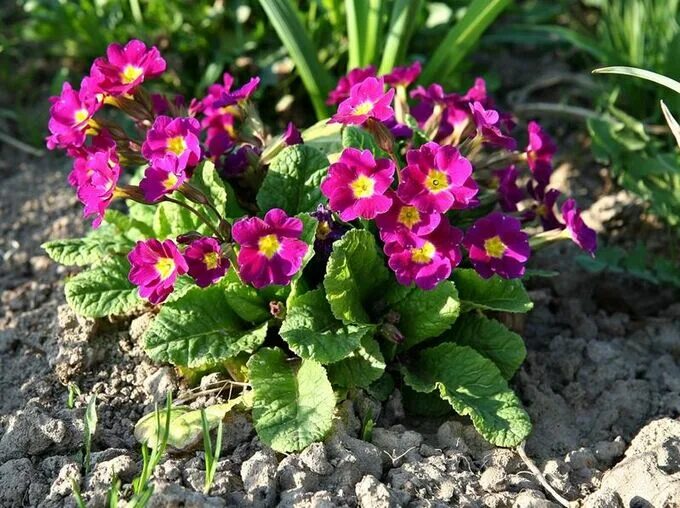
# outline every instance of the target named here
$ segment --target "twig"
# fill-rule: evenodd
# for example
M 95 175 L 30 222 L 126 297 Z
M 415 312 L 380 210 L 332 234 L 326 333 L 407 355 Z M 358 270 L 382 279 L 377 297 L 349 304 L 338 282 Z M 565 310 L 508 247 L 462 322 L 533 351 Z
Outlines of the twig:
M 0 131 L 0 140 L 10 145 L 19 150 L 29 154 L 33 156 L 40 157 L 44 155 L 44 151 L 33 147 L 17 139 L 12 137 L 7 134 Z
M 525 451 L 525 442 L 522 442 L 516 449 L 520 457 L 526 465 L 535 476 L 548 493 L 560 504 L 566 508 L 569 508 L 573 506 L 577 506 L 577 504 L 572 504 L 558 493 L 548 482 L 544 476 L 532 460 L 527 455 Z

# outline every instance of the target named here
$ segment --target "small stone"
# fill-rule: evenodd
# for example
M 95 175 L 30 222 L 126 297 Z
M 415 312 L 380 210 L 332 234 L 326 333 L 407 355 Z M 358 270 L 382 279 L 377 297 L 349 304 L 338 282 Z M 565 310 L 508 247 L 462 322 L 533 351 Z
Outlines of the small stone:
M 437 431 L 437 437 L 440 447 L 445 448 L 451 448 L 459 450 L 463 453 L 467 452 L 468 448 L 463 438 L 463 424 L 457 421 L 449 421 L 442 424 Z
M 173 393 L 177 388 L 177 383 L 173 369 L 165 365 L 144 379 L 143 383 L 143 387 L 147 394 L 149 394 L 155 402 L 160 403 L 166 400 L 168 392 Z
M 356 486 L 355 490 L 358 501 L 361 508 L 390 508 L 398 506 L 396 502 L 392 497 L 387 487 L 381 483 L 372 475 L 366 475 Z
M 515 500 L 512 506 L 514 508 L 560 508 L 560 505 L 547 500 L 542 494 L 534 490 L 529 490 L 520 493 Z
M 151 325 L 153 321 L 155 316 L 150 313 L 145 313 L 131 321 L 129 330 L 129 334 L 132 340 L 135 341 L 139 341 L 145 332 Z
M 79 485 L 81 480 L 80 466 L 74 462 L 70 462 L 63 465 L 59 471 L 57 476 L 51 484 L 49 494 L 50 498 L 61 497 L 66 497 L 72 493 L 72 484 L 74 480 Z
M 322 443 L 311 443 L 300 455 L 300 459 L 305 466 L 315 473 L 321 475 L 330 475 L 333 471 L 333 466 L 329 463 L 325 447 Z
M 546 461 L 546 462 L 543 468 L 543 473 L 549 483 L 559 491 L 564 492 L 570 488 L 569 475 L 571 469 L 570 465 L 559 459 L 554 459 Z
M 657 466 L 663 471 L 668 474 L 673 474 L 680 471 L 680 439 L 672 437 L 662 443 L 657 452 Z
M 86 480 L 87 489 L 105 488 L 112 483 L 114 477 L 120 478 L 124 482 L 129 482 L 137 474 L 138 470 L 136 462 L 129 455 L 125 454 L 116 457 L 106 461 L 102 461 L 93 467 L 92 471 Z
M 18 412 L 15 416 L 10 418 L 9 423 L 0 441 L 0 463 L 10 459 L 39 455 L 51 450 L 63 449 L 67 446 L 71 438 L 68 428 L 64 422 L 45 413 L 32 405 L 23 410 Z
M 390 430 L 378 427 L 373 430 L 372 443 L 383 451 L 387 463 L 391 463 L 392 467 L 396 467 L 405 461 L 418 460 L 419 457 L 418 450 L 423 441 L 423 436 L 417 432 L 406 430 L 400 426 L 394 426 Z
M 147 505 L 147 508 L 174 508 L 180 506 L 186 508 L 221 508 L 227 505 L 225 501 L 218 497 L 210 497 L 188 489 L 176 483 L 168 483 L 153 481 L 154 492 Z
M 482 463 L 488 467 L 499 467 L 509 473 L 515 473 L 523 469 L 524 465 L 518 454 L 509 449 L 500 448 L 496 448 L 484 455 Z
M 225 417 L 223 421 L 222 442 L 222 455 L 230 453 L 238 446 L 242 443 L 248 441 L 255 431 L 251 420 L 244 414 L 238 411 L 230 411 Z
M 500 492 L 504 490 L 507 485 L 507 474 L 503 469 L 493 466 L 486 469 L 482 474 L 479 480 L 480 487 L 487 492 Z
M 275 504 L 277 492 L 276 485 L 277 483 L 276 479 L 277 463 L 276 458 L 273 452 L 261 450 L 257 452 L 250 458 L 243 463 L 241 467 L 241 477 L 248 501 L 259 506 L 269 507 Z
M 282 490 L 300 489 L 306 492 L 318 485 L 318 476 L 305 468 L 298 455 L 289 455 L 282 460 L 278 465 L 276 476 L 277 476 L 278 483 Z
M 565 457 L 565 461 L 571 468 L 575 470 L 587 468 L 593 468 L 598 464 L 594 454 L 590 449 L 581 447 L 580 449 L 569 452 Z
M 624 506 L 619 495 L 615 491 L 605 488 L 597 491 L 586 498 L 582 504 L 582 508 L 624 508 Z
M 20 459 L 9 460 L 0 466 L 0 506 L 23 506 L 23 500 L 30 486 L 34 472 L 32 464 L 30 460 L 26 458 L 18 458 Z
M 381 425 L 386 426 L 393 425 L 404 420 L 405 416 L 405 411 L 403 405 L 402 393 L 397 389 L 395 389 L 386 402 L 384 406 L 384 410 L 381 416 L 381 420 L 380 421 Z
M 626 446 L 626 442 L 619 436 L 613 441 L 600 441 L 594 445 L 594 452 L 595 456 L 603 465 L 608 466 L 612 464 L 624 454 Z

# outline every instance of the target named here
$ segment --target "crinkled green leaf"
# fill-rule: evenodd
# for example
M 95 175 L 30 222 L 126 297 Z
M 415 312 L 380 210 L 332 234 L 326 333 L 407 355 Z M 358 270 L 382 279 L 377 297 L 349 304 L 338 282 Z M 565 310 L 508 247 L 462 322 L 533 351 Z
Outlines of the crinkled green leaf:
M 351 230 L 335 243 L 327 266 L 324 284 L 328 301 L 335 316 L 346 323 L 356 323 L 371 324 L 371 318 L 369 312 L 389 279 L 389 273 L 379 252 L 373 235 L 365 230 Z
M 124 236 L 133 241 L 143 240 L 154 236 L 154 230 L 152 226 L 152 222 L 146 214 L 146 212 L 141 212 L 142 207 L 143 209 L 152 208 L 137 204 L 137 207 L 130 207 L 130 214 L 127 215 L 117 210 L 111 209 L 106 210 L 104 218 L 104 222 L 113 225 L 117 230 L 119 234 Z M 144 217 L 143 221 L 140 217 Z
M 245 284 L 241 281 L 234 269 L 230 268 L 221 283 L 224 288 L 229 305 L 234 312 L 243 320 L 255 323 L 259 323 L 268 320 L 271 316 L 269 306 L 269 302 L 265 297 L 263 292 L 257 290 L 253 287 Z
M 453 413 L 453 408 L 448 402 L 441 397 L 439 393 L 435 391 L 428 393 L 417 392 L 405 384 L 401 388 L 402 397 L 404 408 L 409 415 L 429 417 L 440 417 Z
M 392 393 L 394 391 L 395 385 L 394 377 L 388 372 L 384 372 L 381 377 L 374 381 L 367 387 L 365 389 L 370 396 L 382 402 L 386 401 Z
M 329 165 L 327 157 L 320 150 L 304 144 L 285 147 L 277 157 L 271 163 L 257 196 L 257 202 L 261 210 L 265 211 L 274 208 L 281 208 L 291 215 L 303 212 L 312 212 L 323 199 L 320 188 L 321 182 L 325 176 Z
M 357 387 L 366 388 L 376 381 L 381 378 L 385 370 L 386 365 L 378 343 L 370 335 L 366 335 L 361 341 L 361 347 L 356 350 L 348 357 L 340 361 L 327 366 L 328 373 L 333 385 L 345 388 Z
M 507 280 L 495 275 L 489 279 L 485 279 L 478 275 L 474 269 L 456 269 L 453 273 L 453 279 L 457 287 L 460 300 L 464 310 L 471 308 L 510 312 L 529 312 L 533 305 L 520 279 Z
M 302 450 L 311 443 L 323 439 L 330 429 L 335 405 L 335 397 L 324 368 L 318 363 L 310 360 L 296 361 L 289 361 L 280 349 L 262 348 L 247 362 L 254 395 L 252 414 L 255 427 L 261 440 L 278 452 L 290 452 Z
M 242 351 L 251 352 L 264 342 L 267 331 L 267 322 L 255 327 L 241 320 L 229 305 L 227 294 L 220 283 L 206 288 L 192 288 L 182 298 L 165 304 L 143 337 L 146 351 L 151 358 L 158 362 L 166 362 L 185 367 L 198 367 L 215 364 L 235 356 Z
M 399 315 L 400 319 L 396 325 L 405 337 L 405 341 L 401 346 L 401 350 L 406 350 L 430 338 L 438 336 L 451 327 L 459 315 L 460 305 L 455 285 L 450 281 L 443 281 L 434 289 L 426 291 L 416 287 L 410 287 L 394 284 L 390 289 L 386 298 L 387 306 Z
M 153 228 L 155 237 L 161 240 L 169 238 L 173 239 L 180 235 L 193 231 L 206 235 L 211 235 L 212 231 L 204 223 L 201 219 L 189 210 L 178 204 L 170 202 L 160 202 L 156 207 L 153 222 Z M 185 198 L 177 193 L 173 193 L 173 199 L 185 203 L 194 208 L 204 210 L 204 207 L 190 202 Z
M 367 131 L 359 127 L 351 126 L 346 126 L 342 132 L 342 141 L 343 147 L 351 147 L 363 150 L 370 150 L 376 158 L 386 158 L 390 156 L 381 149 L 380 149 L 372 135 Z
M 530 420 L 519 399 L 510 388 L 499 370 L 493 362 L 468 346 L 462 346 L 451 343 L 446 343 L 422 351 L 404 374 L 405 383 L 418 392 L 429 393 L 437 389 L 441 397 L 449 402 L 458 414 L 469 416 L 478 432 L 493 445 L 508 447 L 516 446 L 526 439 L 531 430 Z
M 70 239 L 56 240 L 44 243 L 42 247 L 50 258 L 59 263 L 70 266 L 82 266 L 89 265 L 113 255 L 119 255 L 126 254 L 133 248 L 133 243 L 129 240 L 120 236 L 109 236 L 98 235 L 75 239 Z
M 361 345 L 361 338 L 371 331 L 373 327 L 369 325 L 345 325 L 334 317 L 325 296 L 323 289 L 317 289 L 294 297 L 289 303 L 286 316 L 280 328 L 280 334 L 294 353 L 304 359 L 310 359 L 323 364 L 336 362 L 348 356 Z
M 241 217 L 246 214 L 238 203 L 234 190 L 229 183 L 222 180 L 215 168 L 212 161 L 206 161 L 197 167 L 191 179 L 191 184 L 203 192 L 211 202 L 225 218 L 232 219 Z M 211 210 L 205 209 L 212 219 L 214 216 Z
M 117 256 L 80 273 L 66 282 L 65 287 L 66 300 L 76 313 L 90 317 L 102 317 L 112 315 L 121 315 L 141 307 L 145 303 L 138 297 L 137 288 L 127 279 L 130 266 L 128 259 L 122 256 Z
M 519 335 L 511 331 L 498 321 L 479 315 L 468 313 L 460 317 L 451 329 L 445 335 L 446 340 L 450 340 L 460 345 L 470 346 L 484 356 L 493 361 L 506 379 L 510 379 L 525 359 L 526 353 L 524 342 Z

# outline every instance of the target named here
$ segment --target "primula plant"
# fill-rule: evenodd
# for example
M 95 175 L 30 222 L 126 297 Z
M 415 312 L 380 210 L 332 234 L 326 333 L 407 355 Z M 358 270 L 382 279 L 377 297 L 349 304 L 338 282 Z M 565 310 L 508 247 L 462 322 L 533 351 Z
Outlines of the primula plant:
M 372 68 L 356 69 L 340 81 L 327 100 L 338 107 L 334 116 L 302 132 L 290 124 L 283 135 L 274 138 L 260 120 L 252 99 L 259 83 L 256 77 L 239 89 L 227 73 L 201 100 L 150 94 L 144 86 L 167 67 L 157 50 L 134 40 L 123 46 L 111 44 L 106 56 L 97 59 L 77 90 L 68 83 L 52 102 L 47 147 L 63 149 L 75 160 L 69 180 L 94 228 L 85 238 L 48 242 L 44 249 L 59 263 L 88 267 L 65 282 L 66 299 L 76 312 L 93 317 L 151 312 L 154 317 L 142 340 L 151 359 L 176 366 L 189 380 L 206 371 L 225 371 L 243 391 L 239 404 L 252 410 L 254 424 L 261 439 L 282 453 L 301 449 L 329 433 L 336 404 L 362 390 L 383 401 L 397 384 L 410 411 L 429 414 L 452 410 L 469 417 L 483 437 L 498 446 L 515 446 L 525 439 L 532 428 L 527 414 L 507 383 L 526 356 L 522 338 L 502 324 L 503 313 L 527 312 L 532 306 L 521 281 L 533 249 L 559 239 L 571 239 L 591 255 L 595 249 L 595 234 L 583 222 L 576 204 L 548 187 L 555 144 L 535 122 L 528 125 L 528 142 L 518 151 L 512 116 L 496 110 L 480 78 L 466 94 L 446 93 L 440 85 L 414 86 L 420 72 L 419 62 L 379 77 Z M 226 410 L 223 405 L 208 410 L 212 427 Z M 198 421 L 194 413 L 177 407 L 177 417 Z

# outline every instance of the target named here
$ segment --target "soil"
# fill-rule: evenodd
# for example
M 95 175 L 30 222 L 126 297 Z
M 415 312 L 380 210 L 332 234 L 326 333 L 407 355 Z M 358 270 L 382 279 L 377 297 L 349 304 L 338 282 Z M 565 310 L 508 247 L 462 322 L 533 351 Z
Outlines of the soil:
M 138 341 L 149 320 L 145 315 L 112 321 L 79 319 L 64 304 L 63 283 L 67 270 L 50 262 L 39 246 L 48 239 L 78 236 L 89 226 L 80 218 L 80 206 L 65 181 L 68 162 L 52 157 L 17 159 L 15 153 L 0 156 L 0 294 L 0 506 L 73 507 L 72 478 L 79 485 L 88 506 L 102 506 L 114 473 L 123 482 L 122 497 L 130 498 L 131 481 L 141 468 L 140 448 L 133 435 L 134 424 L 171 390 L 175 398 L 189 394 L 171 367 L 150 364 Z M 536 463 L 544 478 L 561 497 L 585 507 L 680 507 L 680 306 L 672 293 L 622 276 L 593 275 L 583 272 L 573 260 L 578 251 L 565 244 L 539 254 L 533 267 L 559 270 L 560 276 L 529 283 L 535 306 L 523 326 L 529 357 L 512 382 L 532 417 L 535 429 L 526 444 L 526 454 Z M 208 495 L 202 494 L 205 468 L 201 450 L 168 455 L 154 473 L 155 493 L 149 506 L 439 507 L 446 506 L 541 508 L 560 505 L 515 451 L 492 447 L 483 441 L 465 418 L 419 420 L 405 416 L 398 388 L 383 406 L 365 398 L 344 403 L 331 437 L 299 454 L 277 455 L 259 441 L 248 418 L 237 413 L 225 421 L 222 450 L 214 485 Z M 555 184 L 590 197 L 590 222 L 606 233 L 637 205 L 625 192 L 598 197 L 600 189 L 574 174 L 575 160 L 568 157 L 556 174 Z M 82 468 L 84 405 L 91 394 L 96 394 L 98 420 L 89 475 Z M 370 443 L 358 439 L 359 422 L 369 406 L 379 417 Z M 72 410 L 67 407 L 68 382 L 76 384 L 81 391 Z M 196 408 L 219 399 L 212 394 L 191 399 Z M 203 388 L 220 383 L 214 374 L 200 383 Z

